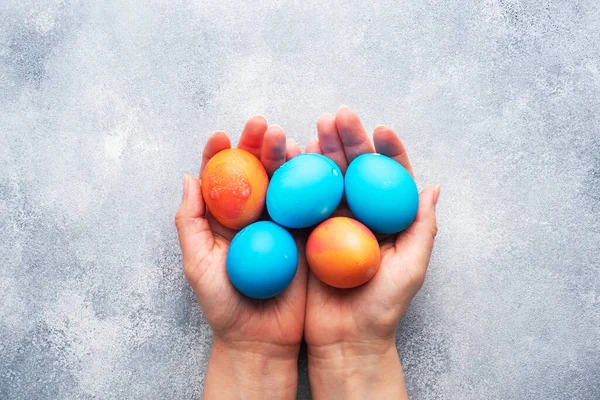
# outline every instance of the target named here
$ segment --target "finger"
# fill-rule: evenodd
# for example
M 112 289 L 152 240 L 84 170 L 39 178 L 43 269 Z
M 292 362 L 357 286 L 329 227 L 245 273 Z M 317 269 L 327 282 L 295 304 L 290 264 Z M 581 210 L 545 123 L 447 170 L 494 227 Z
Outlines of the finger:
M 344 150 L 344 147 L 336 126 L 335 117 L 325 112 L 319 119 L 317 123 L 318 139 L 322 154 L 333 160 L 344 174 L 348 165 L 348 163 Z
M 257 115 L 248 120 L 243 130 L 237 147 L 251 153 L 260 159 L 261 157 L 261 151 L 265 132 L 267 131 L 268 125 L 266 120 L 263 116 Z
M 364 153 L 370 153 L 374 152 L 374 148 L 358 116 L 350 108 L 343 106 L 338 109 L 335 119 L 336 126 L 340 136 L 344 149 L 345 156 L 348 163 L 351 163 L 353 159 Z
M 440 191 L 440 185 L 426 187 L 419 195 L 419 200 L 418 211 L 415 219 L 408 229 L 401 233 L 396 240 L 395 247 L 396 253 L 401 255 L 406 261 L 406 265 L 409 266 L 411 277 L 417 281 L 423 282 L 429 262 L 434 242 L 438 229 L 437 225 L 435 207 L 439 197 Z
M 205 207 L 201 192 L 201 185 L 198 179 L 190 175 L 184 175 L 184 186 L 182 202 L 178 211 L 175 217 L 175 222 L 182 251 L 183 257 L 184 269 L 188 278 L 192 282 L 198 281 L 195 276 L 201 272 L 196 269 L 193 260 L 204 257 L 210 251 L 214 245 L 214 238 L 208 222 L 204 217 Z
M 311 153 L 322 154 L 318 139 L 311 139 L 307 145 L 305 151 L 305 153 Z
M 219 152 L 223 150 L 231 147 L 230 139 L 225 132 L 221 131 L 217 131 L 209 138 L 203 150 L 200 173 L 201 175 L 206 165 L 211 158 Z
M 374 129 L 373 138 L 376 152 L 392 158 L 402 165 L 411 175 L 414 180 L 414 174 L 405 148 L 402 142 L 392 129 L 384 126 L 379 126 Z
M 292 139 L 288 139 L 286 143 L 286 160 L 289 160 L 302 153 L 300 146 Z
M 280 126 L 271 124 L 264 135 L 264 139 L 261 154 L 261 162 L 265 168 L 269 176 L 286 161 L 286 137 L 284 132 Z

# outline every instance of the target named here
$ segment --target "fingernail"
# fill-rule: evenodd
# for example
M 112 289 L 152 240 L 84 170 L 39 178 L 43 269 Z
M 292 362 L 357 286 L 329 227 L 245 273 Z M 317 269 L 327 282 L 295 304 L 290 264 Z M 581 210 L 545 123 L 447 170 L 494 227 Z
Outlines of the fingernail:
M 338 111 L 344 109 L 349 109 L 351 108 L 346 105 L 341 105 L 338 109 Z
M 183 193 L 183 199 L 185 199 L 186 198 L 188 194 L 189 182 L 189 176 L 188 174 L 184 174 L 184 178 Z
M 439 196 L 440 196 L 441 188 L 441 186 L 440 185 L 436 185 L 435 188 L 433 202 L 434 200 L 434 205 L 437 204 Z

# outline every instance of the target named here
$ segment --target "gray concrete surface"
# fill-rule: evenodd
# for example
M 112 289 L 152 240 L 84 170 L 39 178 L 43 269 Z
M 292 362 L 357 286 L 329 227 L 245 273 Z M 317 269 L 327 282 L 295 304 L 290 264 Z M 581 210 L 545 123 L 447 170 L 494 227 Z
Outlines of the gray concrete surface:
M 138 1 L 2 0 L 0 12 L 0 399 L 189 399 L 199 397 L 212 335 L 182 274 L 173 218 L 180 198 L 183 173 L 197 173 L 202 146 L 211 131 L 223 128 L 237 138 L 247 117 L 260 112 L 304 145 L 314 134 L 318 115 L 346 103 L 358 112 L 369 130 L 381 123 L 397 128 L 408 147 L 420 187 L 440 182 L 439 235 L 427 280 L 401 323 L 397 341 L 412 399 L 600 399 L 600 11 L 598 1 L 488 0 L 484 1 L 424 0 L 348 2 L 295 1 L 243 2 L 162 0 Z M 306 359 L 302 359 L 299 398 L 309 398 Z

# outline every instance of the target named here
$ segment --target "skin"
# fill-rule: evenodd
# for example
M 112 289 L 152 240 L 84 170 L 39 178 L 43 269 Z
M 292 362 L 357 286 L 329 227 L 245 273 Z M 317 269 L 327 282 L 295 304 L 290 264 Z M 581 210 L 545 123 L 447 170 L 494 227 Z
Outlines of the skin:
M 297 356 L 303 333 L 306 298 L 307 267 L 303 258 L 304 250 L 299 251 L 301 258 L 296 275 L 289 287 L 281 294 L 270 300 L 256 300 L 245 297 L 231 285 L 226 272 L 226 256 L 231 241 L 236 232 L 220 224 L 207 213 L 200 189 L 201 185 L 197 178 L 187 175 L 184 179 L 184 193 L 181 206 L 175 219 L 183 255 L 184 272 L 199 301 L 208 322 L 213 330 L 213 344 L 206 374 L 203 397 L 209 399 L 295 398 L 297 386 Z M 277 125 L 268 126 L 266 120 L 260 116 L 254 116 L 246 124 L 237 147 L 249 151 L 261 160 L 269 175 L 288 159 L 300 153 L 300 148 L 293 142 L 287 141 L 283 130 Z M 229 137 L 223 132 L 215 132 L 208 141 L 202 156 L 201 173 L 208 160 L 221 150 L 231 147 Z
M 395 332 L 399 321 L 411 300 L 423 284 L 436 232 L 435 207 L 440 191 L 439 185 L 428 187 L 419 195 L 419 210 L 414 223 L 399 235 L 380 237 L 381 264 L 376 276 L 364 285 L 351 290 L 336 289 L 323 284 L 309 271 L 303 254 L 307 231 L 296 232 L 300 256 L 297 274 L 289 287 L 281 294 L 269 300 L 251 300 L 238 293 L 227 278 L 225 263 L 228 246 L 235 232 L 217 223 L 206 211 L 197 178 L 187 175 L 184 179 L 184 195 L 176 221 L 183 257 L 184 271 L 214 332 L 214 339 L 205 380 L 203 397 L 207 399 L 291 399 L 296 397 L 297 379 L 297 355 L 303 336 L 308 346 L 309 372 L 312 394 L 315 399 L 407 398 L 402 369 L 395 345 Z M 391 129 L 380 125 L 374 130 L 372 143 L 357 115 L 347 107 L 341 107 L 335 115 L 323 114 L 317 124 L 318 138 L 309 142 L 305 151 L 321 153 L 333 159 L 344 173 L 350 162 L 360 154 L 376 151 L 395 159 L 413 174 L 403 143 Z M 270 175 L 284 162 L 300 153 L 298 145 L 287 139 L 278 125 L 268 126 L 265 118 L 257 116 L 248 120 L 237 146 L 251 152 L 259 158 Z M 225 132 L 217 132 L 208 140 L 203 153 L 201 170 L 211 157 L 219 151 L 232 146 Z M 343 203 L 335 215 L 352 215 Z
M 313 274 L 309 272 L 305 326 L 305 338 L 308 349 L 309 375 L 313 397 L 319 399 L 408 398 L 402 369 L 395 345 L 395 334 L 399 321 L 409 304 L 423 284 L 437 230 L 435 207 L 440 191 L 439 186 L 431 186 L 420 192 L 418 213 L 414 222 L 409 228 L 398 235 L 380 237 L 381 264 L 376 275 L 364 285 L 349 291 L 333 288 L 319 281 Z M 317 123 L 318 139 L 310 142 L 305 151 L 324 154 L 334 160 L 342 171 L 346 170 L 350 162 L 359 155 L 375 151 L 393 158 L 402 165 L 414 176 L 405 148 L 396 134 L 386 126 L 378 126 L 373 133 L 373 143 L 369 138 L 357 115 L 347 107 L 341 107 L 335 116 L 323 114 Z M 351 214 L 343 203 L 338 211 L 341 216 Z

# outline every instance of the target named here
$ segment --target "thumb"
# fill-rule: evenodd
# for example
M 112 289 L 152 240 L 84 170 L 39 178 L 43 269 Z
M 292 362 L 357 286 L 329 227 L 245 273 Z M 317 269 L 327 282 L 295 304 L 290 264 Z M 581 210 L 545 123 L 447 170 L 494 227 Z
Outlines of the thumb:
M 423 283 L 433 247 L 435 237 L 438 231 L 435 208 L 440 194 L 440 185 L 426 187 L 419 195 L 419 200 L 418 211 L 414 221 L 409 228 L 400 234 L 397 239 L 395 245 L 396 252 L 402 256 L 406 261 L 412 278 L 416 280 L 419 285 Z
M 184 180 L 183 198 L 179 209 L 175 217 L 175 222 L 182 251 L 183 257 L 184 270 L 189 280 L 195 281 L 193 273 L 197 273 L 198 264 L 197 260 L 201 260 L 212 248 L 214 244 L 214 238 L 208 222 L 204 216 L 205 212 L 205 205 L 202 197 L 200 180 L 190 175 L 186 174 Z

